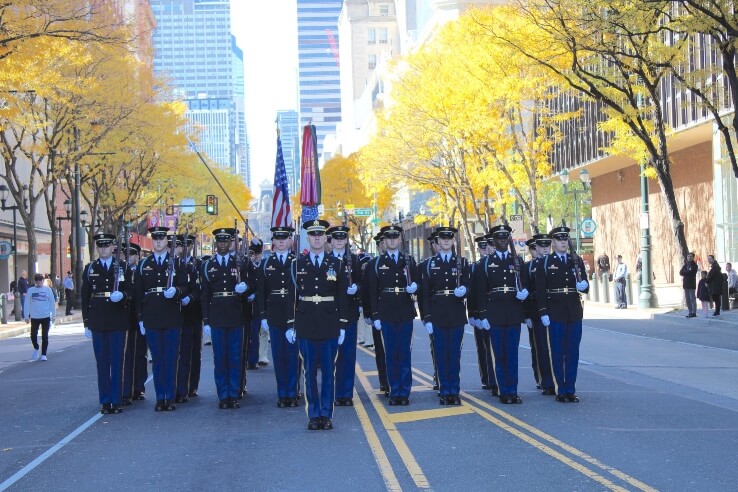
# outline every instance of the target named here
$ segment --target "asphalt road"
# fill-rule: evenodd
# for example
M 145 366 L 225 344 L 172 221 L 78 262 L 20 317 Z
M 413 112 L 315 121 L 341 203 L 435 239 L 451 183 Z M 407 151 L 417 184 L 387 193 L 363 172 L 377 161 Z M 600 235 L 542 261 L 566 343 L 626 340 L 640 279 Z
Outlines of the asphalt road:
M 469 327 L 462 353 L 462 407 L 441 407 L 432 388 L 430 355 L 426 331 L 417 323 L 413 346 L 414 386 L 409 407 L 389 407 L 380 395 L 372 351 L 359 349 L 356 406 L 336 408 L 333 431 L 308 431 L 304 408 L 278 409 L 272 366 L 249 372 L 249 393 L 239 410 L 217 410 L 210 347 L 204 347 L 201 397 L 179 406 L 175 412 L 154 413 L 152 401 L 136 402 L 120 415 L 99 415 L 92 344 L 83 337 L 81 324 L 58 326 L 52 334 L 48 362 L 28 362 L 32 347 L 25 336 L 0 342 L 0 490 L 217 490 L 438 490 L 736 490 L 738 486 L 738 346 L 738 326 L 695 326 L 660 320 L 586 319 L 578 383 L 579 404 L 562 404 L 539 394 L 533 380 L 525 332 L 520 351 L 520 405 L 503 405 L 480 387 L 473 336 Z

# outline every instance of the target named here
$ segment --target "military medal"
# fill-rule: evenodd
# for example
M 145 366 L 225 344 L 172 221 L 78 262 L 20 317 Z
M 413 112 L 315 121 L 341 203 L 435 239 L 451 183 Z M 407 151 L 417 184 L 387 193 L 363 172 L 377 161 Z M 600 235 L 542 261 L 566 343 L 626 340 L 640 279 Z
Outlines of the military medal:
M 327 275 L 327 280 L 331 281 L 335 281 L 336 279 L 336 273 L 333 268 L 332 266 L 328 268 Z

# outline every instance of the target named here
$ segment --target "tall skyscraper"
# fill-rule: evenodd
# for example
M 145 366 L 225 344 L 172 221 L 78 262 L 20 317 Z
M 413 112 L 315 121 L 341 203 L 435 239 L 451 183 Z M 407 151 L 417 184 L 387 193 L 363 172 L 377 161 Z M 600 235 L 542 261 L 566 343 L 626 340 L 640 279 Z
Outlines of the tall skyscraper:
M 277 123 L 280 133 L 283 155 L 288 182 L 290 194 L 294 195 L 299 187 L 301 133 L 298 118 L 298 113 L 293 110 L 277 111 Z
M 234 152 L 237 165 L 237 172 L 241 177 L 242 181 L 251 188 L 250 181 L 250 159 L 248 138 L 246 126 L 245 102 L 244 66 L 243 55 L 243 51 L 238 47 L 236 38 L 232 35 L 233 71 L 233 97 L 235 112 L 235 126 L 236 124 Z
M 175 89 L 174 97 L 181 99 L 188 105 L 187 115 L 200 131 L 201 136 L 200 147 L 207 155 L 221 166 L 239 173 L 239 164 L 236 151 L 238 128 L 236 106 L 234 98 L 234 59 L 229 0 L 149 0 L 157 23 L 153 38 L 154 50 L 154 69 L 157 74 L 166 75 Z
M 311 122 L 316 126 L 318 141 L 318 155 L 322 154 L 323 140 L 327 133 L 335 133 L 337 124 L 341 121 L 341 106 L 339 60 L 338 18 L 341 11 L 343 0 L 297 0 L 299 110 L 301 127 Z

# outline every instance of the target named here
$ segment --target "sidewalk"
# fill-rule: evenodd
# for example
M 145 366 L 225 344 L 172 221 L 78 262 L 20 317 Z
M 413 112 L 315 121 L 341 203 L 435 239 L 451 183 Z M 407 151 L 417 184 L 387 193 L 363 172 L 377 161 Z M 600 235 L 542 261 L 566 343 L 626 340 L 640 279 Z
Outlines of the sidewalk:
M 30 323 L 26 323 L 23 321 L 16 322 L 14 316 L 8 316 L 8 324 L 0 324 L 0 340 L 30 333 Z M 56 324 L 58 325 L 76 322 L 80 322 L 82 318 L 80 309 L 72 312 L 74 313 L 70 316 L 65 316 L 65 306 L 57 306 Z
M 687 310 L 683 308 L 659 308 L 641 309 L 636 306 L 629 306 L 628 309 L 615 309 L 614 306 L 596 302 L 585 301 L 584 306 L 584 314 L 585 318 L 596 319 L 602 315 L 608 318 L 631 319 L 651 319 L 665 321 L 687 325 L 698 326 L 717 326 L 732 325 L 738 327 L 738 309 L 722 310 L 720 315 L 713 317 L 712 315 L 713 309 L 709 310 L 707 319 L 702 317 L 701 309 L 698 309 L 698 318 L 686 318 Z

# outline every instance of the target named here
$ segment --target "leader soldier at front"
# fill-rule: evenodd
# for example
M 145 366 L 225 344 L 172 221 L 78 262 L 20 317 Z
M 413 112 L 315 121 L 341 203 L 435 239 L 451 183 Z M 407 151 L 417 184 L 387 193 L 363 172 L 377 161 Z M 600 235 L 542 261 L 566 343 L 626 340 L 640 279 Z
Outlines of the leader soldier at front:
M 348 316 L 347 289 L 349 288 L 347 275 L 339 259 L 325 253 L 326 231 L 329 225 L 328 221 L 315 219 L 303 224 L 303 228 L 307 230 L 310 253 L 294 261 L 295 297 L 294 328 L 287 330 L 286 337 L 293 344 L 296 337 L 305 371 L 305 389 L 306 407 L 309 420 L 308 430 L 331 430 L 334 399 L 334 365 L 339 345 L 343 343 Z M 317 383 L 317 373 L 319 367 L 321 371 L 321 387 Z
M 203 332 L 212 339 L 214 366 L 214 375 L 220 409 L 239 408 L 238 398 L 243 388 L 241 384 L 241 358 L 243 354 L 244 331 L 243 324 L 243 296 L 247 296 L 248 282 L 255 287 L 254 279 L 248 279 L 248 265 L 239 262 L 230 252 L 230 246 L 237 232 L 234 228 L 220 228 L 212 232 L 216 243 L 216 254 L 203 264 L 201 280 L 201 298 L 203 318 Z
M 131 271 L 127 269 L 125 264 L 112 256 L 115 235 L 102 233 L 93 235 L 99 258 L 85 266 L 83 274 L 81 307 L 86 336 L 92 340 L 97 366 L 98 388 L 102 414 L 121 414 L 124 352 L 130 320 L 129 315 L 129 302 L 133 295 Z
M 167 250 L 167 227 L 150 227 L 149 231 L 152 239 L 153 254 L 140 262 L 137 268 L 135 278 L 135 292 L 137 315 L 141 334 L 145 335 L 151 352 L 156 400 L 155 411 L 171 411 L 176 409 L 175 402 L 178 357 L 183 317 L 181 309 L 181 299 L 189 294 L 188 276 L 185 264 L 178 261 Z

